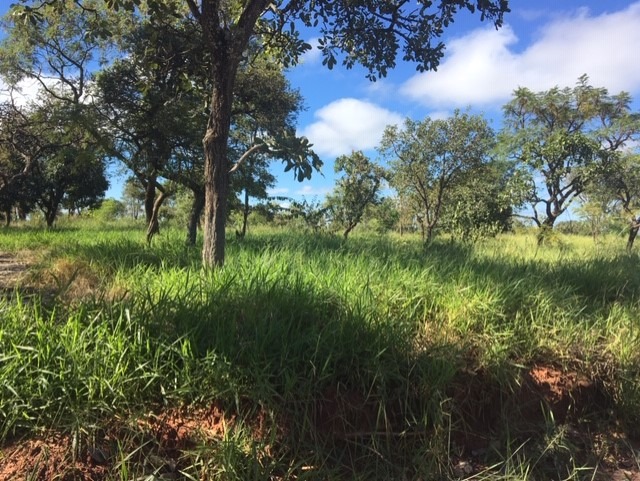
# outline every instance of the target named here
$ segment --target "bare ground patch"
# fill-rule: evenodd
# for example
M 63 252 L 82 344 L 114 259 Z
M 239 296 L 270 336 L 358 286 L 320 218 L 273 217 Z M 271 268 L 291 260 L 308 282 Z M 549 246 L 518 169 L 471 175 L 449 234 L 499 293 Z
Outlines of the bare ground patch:
M 0 291 L 7 291 L 12 289 L 22 281 L 30 264 L 27 260 L 16 254 L 4 252 L 0 252 Z

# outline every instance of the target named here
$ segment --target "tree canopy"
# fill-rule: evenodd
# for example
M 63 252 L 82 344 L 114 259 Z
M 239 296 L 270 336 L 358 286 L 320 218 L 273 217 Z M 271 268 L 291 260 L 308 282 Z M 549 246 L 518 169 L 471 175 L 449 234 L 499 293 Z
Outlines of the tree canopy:
M 640 133 L 640 118 L 630 112 L 630 96 L 624 92 L 611 96 L 606 89 L 591 87 L 587 75 L 580 77 L 574 88 L 557 88 L 535 93 L 523 87 L 516 90 L 512 100 L 504 106 L 505 128 L 502 133 L 503 145 L 511 159 L 518 165 L 521 174 L 520 178 L 527 186 L 526 198 L 533 211 L 531 218 L 541 229 L 540 242 L 548 229 L 552 229 L 557 219 L 585 189 L 592 182 L 606 170 L 613 168 L 618 159 L 617 153 L 630 141 L 638 137 Z M 542 187 L 538 187 L 537 177 L 542 178 Z
M 404 198 L 411 198 L 419 207 L 416 214 L 423 229 L 426 242 L 431 241 L 434 231 L 441 221 L 442 215 L 446 205 L 456 201 L 457 195 L 461 195 L 461 190 L 456 194 L 456 187 L 472 176 L 488 162 L 490 153 L 495 141 L 495 135 L 485 119 L 481 116 L 456 111 L 452 117 L 444 120 L 434 120 L 427 118 L 422 122 L 406 119 L 403 126 L 389 126 L 385 131 L 380 148 L 381 152 L 390 163 L 391 171 L 391 184 Z
M 337 157 L 334 165 L 335 171 L 344 173 L 343 177 L 338 180 L 333 192 L 326 200 L 332 214 L 333 220 L 344 228 L 343 236 L 346 239 L 350 233 L 360 222 L 368 206 L 377 204 L 379 200 L 379 193 L 382 182 L 387 175 L 384 169 L 372 161 L 360 151 Z

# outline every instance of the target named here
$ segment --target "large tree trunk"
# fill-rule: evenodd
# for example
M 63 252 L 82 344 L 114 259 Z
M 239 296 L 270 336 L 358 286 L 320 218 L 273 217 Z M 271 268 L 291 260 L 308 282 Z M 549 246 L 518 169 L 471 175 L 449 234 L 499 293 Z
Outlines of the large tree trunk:
M 204 191 L 198 190 L 193 190 L 193 196 L 194 194 L 187 230 L 186 246 L 195 246 L 197 237 L 197 230 L 204 207 L 205 203 L 205 196 Z
M 229 164 L 227 154 L 227 146 L 230 127 L 233 94 L 232 90 L 235 76 L 237 61 L 230 60 L 228 52 L 221 52 L 215 62 L 212 74 L 213 78 L 213 84 L 210 113 L 206 132 L 203 141 L 205 157 L 205 170 L 204 174 L 205 188 L 204 229 L 204 240 L 202 256 L 203 264 L 206 268 L 220 267 L 224 264 L 225 252 L 225 231 L 227 216 L 227 203 L 229 191 Z
M 227 145 L 231 120 L 231 109 L 233 101 L 233 88 L 239 63 L 258 19 L 268 5 L 268 0 L 248 0 L 244 2 L 241 14 L 236 25 L 232 27 L 220 24 L 221 2 L 214 0 L 201 0 L 201 12 L 198 12 L 193 1 L 190 6 L 202 24 L 206 47 L 211 55 L 211 79 L 212 91 L 209 120 L 203 141 L 205 158 L 205 174 L 204 242 L 202 255 L 203 267 L 210 268 L 223 265 L 225 254 L 225 229 L 229 188 L 229 165 L 227 155 Z
M 204 219 L 204 240 L 202 258 L 205 267 L 220 267 L 224 264 L 225 250 L 225 232 L 227 212 L 227 204 L 229 189 L 229 181 L 227 153 L 228 125 L 225 130 L 224 121 L 215 118 L 224 116 L 212 108 L 211 118 L 215 119 L 210 124 L 204 139 L 205 161 L 205 196 Z

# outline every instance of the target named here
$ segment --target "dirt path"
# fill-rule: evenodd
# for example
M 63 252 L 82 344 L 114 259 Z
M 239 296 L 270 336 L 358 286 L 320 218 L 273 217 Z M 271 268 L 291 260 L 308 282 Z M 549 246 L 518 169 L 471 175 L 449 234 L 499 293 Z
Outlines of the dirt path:
M 28 268 L 28 264 L 20 260 L 15 254 L 3 252 L 0 252 L 0 290 L 8 290 L 13 288 L 20 280 Z

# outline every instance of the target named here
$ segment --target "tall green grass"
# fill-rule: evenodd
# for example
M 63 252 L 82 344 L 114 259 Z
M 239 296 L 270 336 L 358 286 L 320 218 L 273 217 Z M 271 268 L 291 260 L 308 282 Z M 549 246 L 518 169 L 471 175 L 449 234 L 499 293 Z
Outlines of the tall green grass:
M 221 479 L 267 479 L 274 474 L 299 478 L 391 479 L 452 476 L 444 460 L 451 455 L 448 439 L 452 429 L 451 387 L 463 372 L 480 372 L 506 392 L 518 385 L 525 367 L 540 363 L 565 366 L 596 374 L 607 373 L 607 388 L 621 418 L 631 426 L 640 419 L 639 343 L 640 283 L 637 255 L 625 254 L 621 240 L 612 238 L 600 245 L 567 239 L 561 246 L 537 247 L 533 238 L 505 236 L 473 246 L 437 242 L 425 248 L 417 238 L 353 236 L 347 243 L 338 237 L 259 229 L 243 240 L 230 240 L 225 269 L 204 272 L 199 265 L 199 249 L 183 246 L 183 232 L 168 230 L 147 247 L 142 231 L 65 228 L 49 232 L 25 229 L 0 231 L 0 250 L 44 252 L 33 268 L 43 274 L 61 258 L 91 270 L 99 280 L 89 295 L 74 300 L 54 292 L 70 286 L 53 284 L 48 295 L 21 295 L 19 290 L 0 299 L 0 434 L 5 440 L 54 427 L 72 432 L 88 432 L 116 417 L 123 418 L 170 406 L 205 405 L 215 400 L 241 416 L 236 430 L 214 447 L 192 452 L 186 473 L 206 472 Z M 353 400 L 361 416 L 340 405 L 343 425 L 326 427 L 318 418 L 340 396 Z M 251 436 L 251 418 L 260 410 L 268 411 L 270 435 L 261 440 Z M 278 444 L 267 462 L 255 453 L 267 444 Z M 135 461 L 124 456 L 119 468 L 129 470 Z M 522 474 L 514 479 L 535 479 Z

